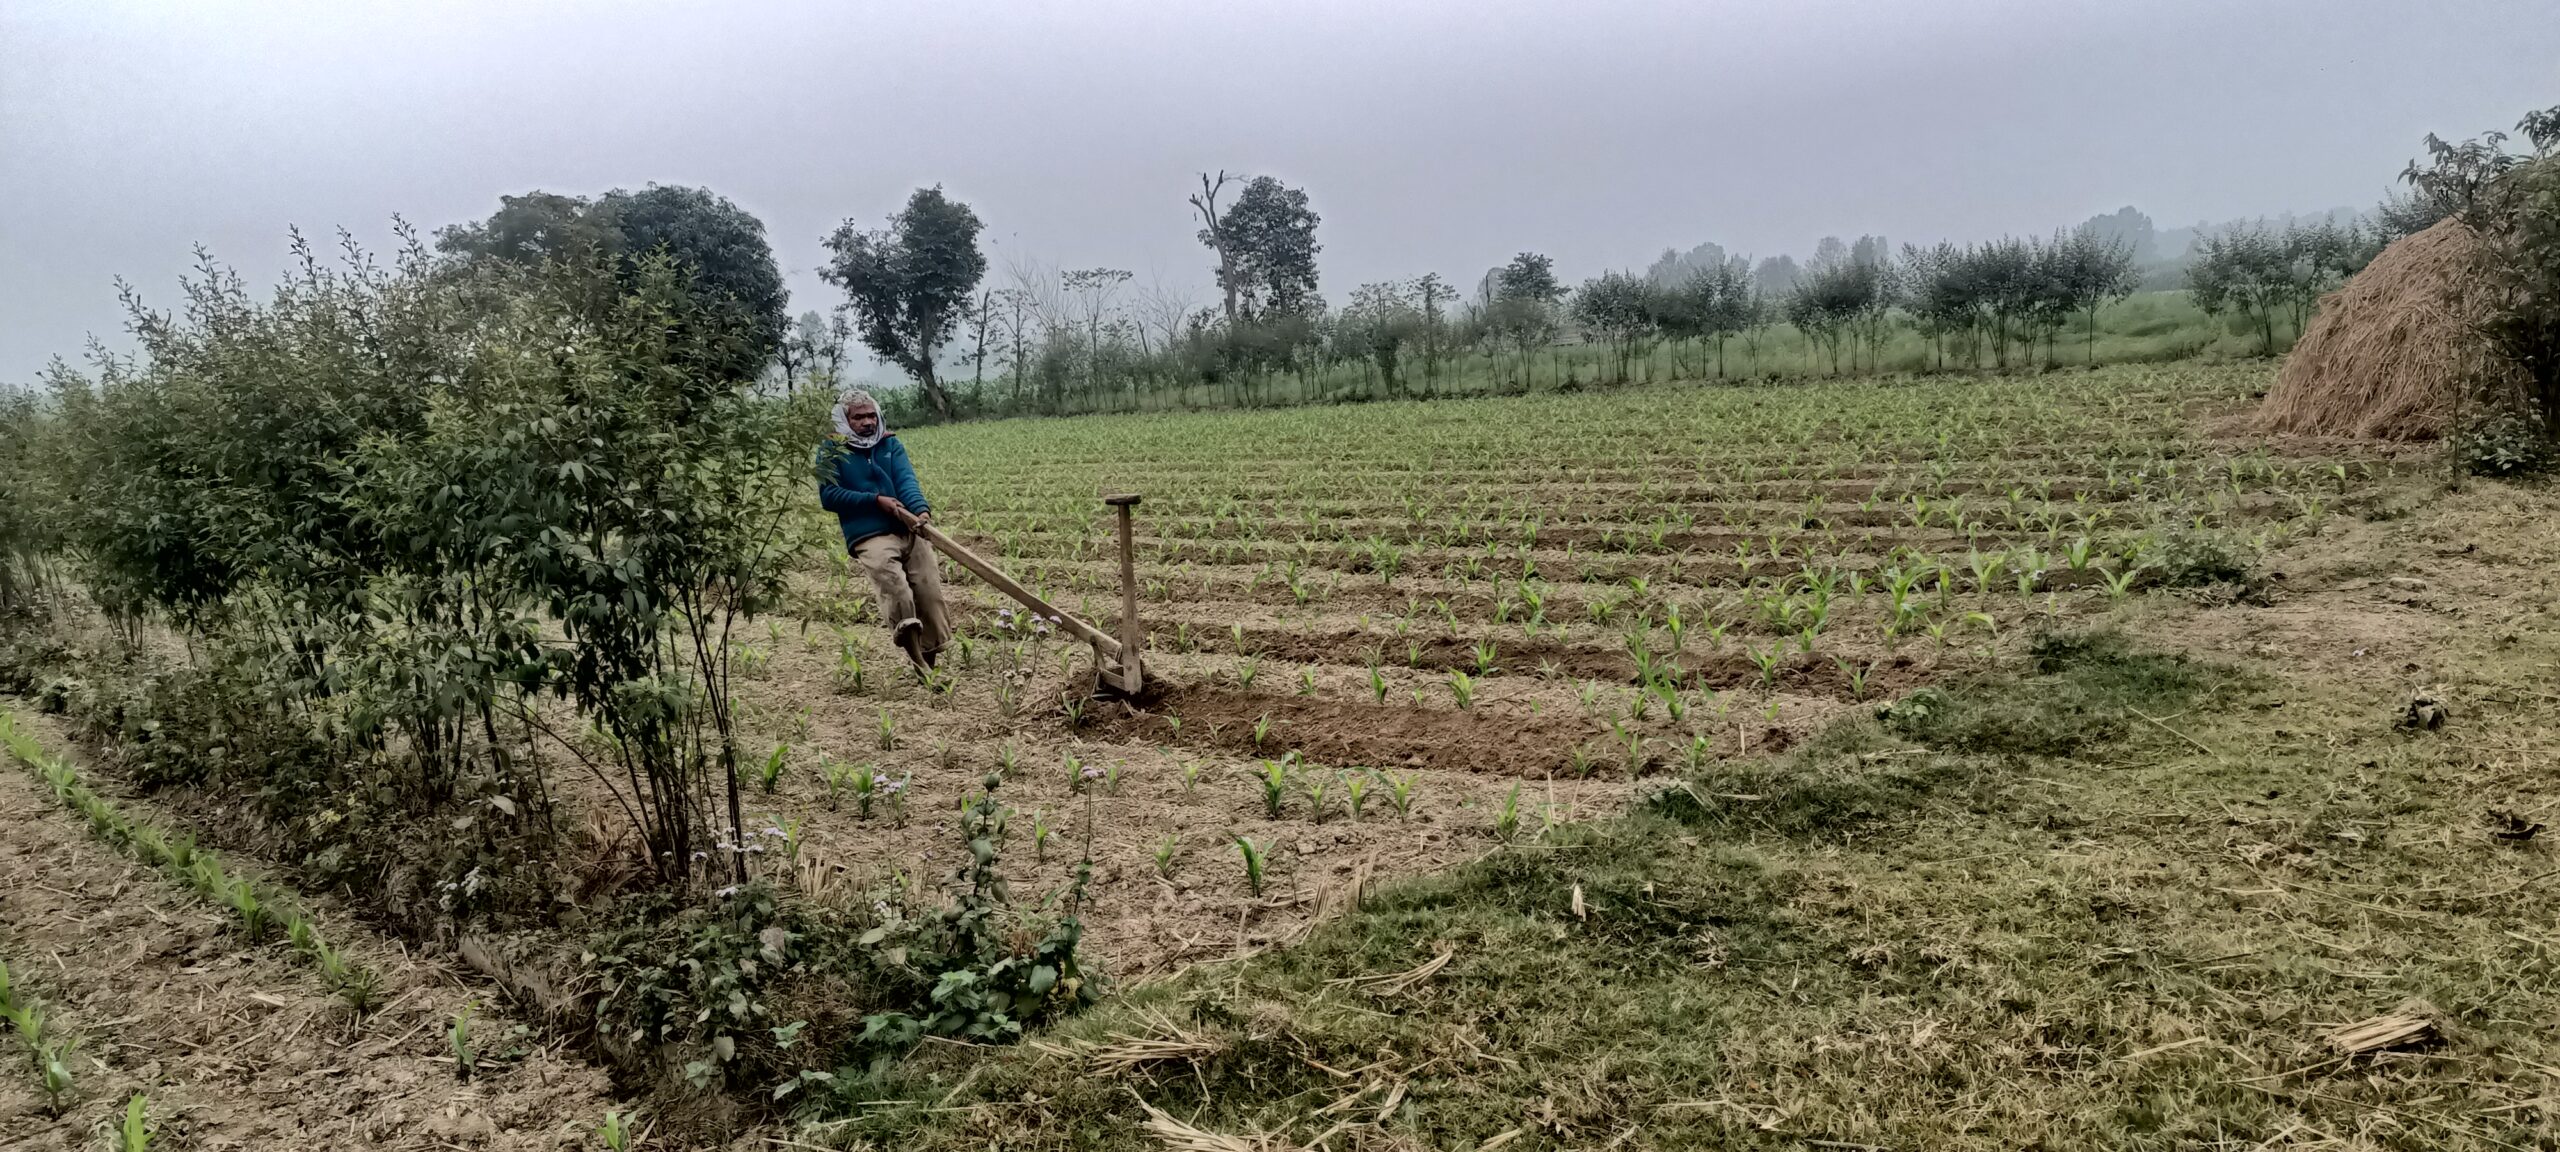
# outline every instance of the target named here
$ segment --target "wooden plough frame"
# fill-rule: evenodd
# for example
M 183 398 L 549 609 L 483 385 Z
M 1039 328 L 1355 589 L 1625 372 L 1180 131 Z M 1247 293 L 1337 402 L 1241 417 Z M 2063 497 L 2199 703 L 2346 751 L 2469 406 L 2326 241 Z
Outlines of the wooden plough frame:
M 1104 496 L 1104 502 L 1115 509 L 1120 570 L 1121 598 L 1120 636 L 1114 636 L 1046 601 L 934 525 L 897 508 L 894 512 L 907 527 L 993 587 L 1092 646 L 1100 683 L 1130 695 L 1137 695 L 1144 687 L 1143 665 L 1144 629 L 1138 610 L 1138 592 L 1134 574 L 1132 509 L 1142 498 L 1134 493 Z

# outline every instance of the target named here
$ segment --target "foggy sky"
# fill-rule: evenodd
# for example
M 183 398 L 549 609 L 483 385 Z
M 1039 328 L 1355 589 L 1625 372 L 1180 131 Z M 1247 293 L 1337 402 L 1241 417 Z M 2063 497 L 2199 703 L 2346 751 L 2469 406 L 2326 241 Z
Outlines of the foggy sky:
M 800 311 L 837 302 L 813 273 L 821 236 L 849 215 L 875 227 L 915 186 L 939 182 L 986 220 L 991 261 L 1120 267 L 1209 303 L 1208 274 L 1183 197 L 1203 169 L 1272 174 L 1307 189 L 1320 214 L 1324 294 L 1339 304 L 1358 283 L 1437 271 L 1463 284 L 1523 248 L 1547 252 L 1573 280 L 1709 240 L 1751 255 L 1804 254 L 1825 233 L 1927 242 L 2050 230 L 2130 202 L 2167 226 L 2375 201 L 2427 131 L 2466 137 L 2560 100 L 2560 2 L 1905 0 L 1901 2 L 1386 0 L 823 3 L 295 3 L 0 0 L 0 383 L 28 383 L 52 354 L 76 355 L 89 334 L 120 341 L 117 275 L 166 308 L 198 242 L 261 286 L 283 268 L 288 225 L 324 241 L 340 226 L 381 247 L 395 213 L 427 229 L 489 213 L 502 192 L 707 184 L 763 218 Z

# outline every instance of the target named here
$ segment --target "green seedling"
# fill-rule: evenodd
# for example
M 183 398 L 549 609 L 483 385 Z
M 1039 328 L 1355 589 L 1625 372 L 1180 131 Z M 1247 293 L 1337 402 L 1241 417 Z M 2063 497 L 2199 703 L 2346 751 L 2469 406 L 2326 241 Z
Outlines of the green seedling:
M 1387 800 L 1401 821 L 1409 817 L 1414 796 L 1415 776 L 1413 772 L 1407 771 L 1402 773 L 1386 774 L 1382 777 L 1387 789 Z
M 116 1135 L 117 1152 L 149 1152 L 154 1134 L 147 1121 L 147 1095 L 137 1091 L 129 1100 L 125 1110 L 122 1124 Z
M 248 879 L 241 879 L 231 886 L 224 901 L 233 911 L 244 938 L 253 943 L 264 939 L 273 925 L 271 909 L 259 899 L 253 884 Z
M 785 743 L 776 746 L 758 769 L 758 781 L 765 794 L 774 794 L 786 769 L 790 746 Z
M 1353 772 L 1345 775 L 1342 781 L 1342 789 L 1349 818 L 1356 823 L 1361 818 L 1366 799 L 1371 789 L 1372 778 L 1367 772 Z
M 1046 822 L 1044 812 L 1036 809 L 1031 815 L 1032 822 L 1031 830 L 1036 862 L 1045 863 L 1046 849 L 1053 835 L 1053 831 Z
M 898 745 L 893 717 L 884 707 L 877 712 L 877 747 L 883 751 L 894 750 Z
M 906 816 L 909 787 L 912 782 L 912 771 L 894 782 L 882 778 L 877 790 L 887 801 L 893 821 L 899 826 L 903 826 Z
M 41 1089 L 46 1093 L 49 1107 L 58 1115 L 75 1086 L 70 1064 L 76 1045 L 72 1040 L 42 1039 L 35 1047 Z
M 1258 898 L 1263 891 L 1269 845 L 1256 843 L 1248 838 L 1236 834 L 1233 838 L 1239 851 L 1245 871 L 1250 893 Z
M 1264 760 L 1257 781 L 1260 785 L 1267 817 L 1276 820 L 1282 816 L 1290 775 L 1290 761 L 1285 758 L 1281 760 Z
M 866 691 L 866 668 L 861 652 L 854 642 L 846 641 L 840 646 L 834 675 L 839 688 L 846 693 L 860 696 Z
M 477 1054 L 473 1046 L 470 1025 L 475 1006 L 472 1001 L 467 1000 L 449 1024 L 447 1036 L 449 1050 L 456 1063 L 457 1074 L 460 1079 L 469 1081 L 477 1070 Z
M 1158 845 L 1152 854 L 1157 875 L 1163 878 L 1170 879 L 1173 873 L 1180 838 L 1178 833 L 1168 833 Z
M 1509 842 L 1516 836 L 1519 826 L 1519 805 L 1520 783 L 1514 782 L 1497 809 L 1493 829 L 1494 833 L 1498 839 Z
M 596 1130 L 598 1138 L 609 1152 L 628 1152 L 634 1145 L 635 1135 L 629 1123 L 619 1111 L 608 1110 Z
M 1449 674 L 1448 687 L 1457 706 L 1463 710 L 1471 709 L 1476 695 L 1477 683 L 1475 678 L 1462 671 L 1452 670 Z
M 1331 778 L 1315 774 L 1304 787 L 1309 800 L 1309 818 L 1313 823 L 1321 824 L 1325 816 L 1327 807 L 1326 801 L 1327 795 L 1333 782 Z

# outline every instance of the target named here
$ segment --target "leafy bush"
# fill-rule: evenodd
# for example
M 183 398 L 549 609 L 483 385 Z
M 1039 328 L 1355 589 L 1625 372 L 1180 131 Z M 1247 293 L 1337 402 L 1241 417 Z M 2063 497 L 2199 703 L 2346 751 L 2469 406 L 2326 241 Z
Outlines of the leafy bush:
M 2560 446 L 2555 444 L 2539 413 L 2529 410 L 2505 409 L 2471 421 L 2451 438 L 2449 447 L 2457 467 L 2467 474 L 2486 476 L 2517 476 L 2545 472 L 2560 462 Z
M 1011 910 L 1008 886 L 996 868 L 1008 813 L 995 800 L 1002 776 L 991 772 L 984 778 L 982 792 L 962 805 L 960 826 L 968 857 L 953 878 L 962 888 L 955 902 L 920 924 L 906 938 L 911 967 L 931 980 L 925 1003 L 912 1011 L 883 1012 L 866 1019 L 862 1040 L 895 1048 L 927 1035 L 997 1041 L 1018 1038 L 1025 1026 L 1098 999 L 1099 986 L 1084 973 L 1077 951 L 1082 929 L 1076 913 L 1090 876 L 1090 861 L 1082 863 L 1064 898 L 1070 911 L 1034 938 Z M 894 934 L 888 925 L 865 934 L 866 943 L 883 943 Z
M 989 775 L 985 790 L 963 806 L 960 823 L 968 859 L 953 876 L 960 888 L 951 905 L 910 916 L 901 891 L 884 892 L 840 906 L 787 897 L 760 881 L 723 891 L 709 907 L 681 907 L 662 892 L 632 899 L 616 916 L 621 926 L 596 935 L 586 958 L 603 991 L 596 1008 L 600 1032 L 616 1044 L 670 1052 L 693 1084 L 752 1088 L 777 1101 L 866 1064 L 859 1049 L 890 1050 L 929 1035 L 998 1042 L 1018 1037 L 1025 1027 L 1097 999 L 1098 989 L 1077 954 L 1082 928 L 1074 912 L 1085 882 L 1082 875 L 1065 895 L 1069 913 L 1043 926 L 1016 909 L 997 870 L 1008 812 L 994 801 L 998 777 Z
M 2159 575 L 2160 582 L 2171 587 L 2191 587 L 2215 584 L 2246 584 L 2252 579 L 2252 561 L 2237 543 L 2215 534 L 2189 527 L 2165 532 L 2147 562 Z

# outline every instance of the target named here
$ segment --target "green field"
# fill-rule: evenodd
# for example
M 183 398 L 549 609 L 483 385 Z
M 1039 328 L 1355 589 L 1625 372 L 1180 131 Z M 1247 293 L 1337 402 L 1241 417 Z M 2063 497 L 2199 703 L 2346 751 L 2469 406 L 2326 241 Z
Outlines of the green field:
M 1647 390 L 1622 395 L 962 426 L 912 438 L 954 521 L 1067 598 L 1108 602 L 1098 492 L 1144 491 L 1141 558 L 1153 641 L 1196 716 L 1287 715 L 1370 734 L 1350 743 L 1311 728 L 1307 745 L 1423 759 L 1485 725 L 1533 733 L 1475 772 L 1534 781 L 1632 775 L 1629 810 L 1501 831 L 1500 791 L 1475 792 L 1476 857 L 1438 876 L 1382 883 L 1362 908 L 1270 953 L 1230 931 L 1178 978 L 1146 980 L 1039 1046 L 1002 1054 L 927 1048 L 863 1081 L 829 1138 L 884 1147 L 1127 1147 L 1150 1105 L 1204 1130 L 1339 1147 L 1521 1148 L 2528 1147 L 2548 1145 L 2552 936 L 2537 847 L 2485 831 L 2481 811 L 2547 812 L 2553 794 L 2516 760 L 2551 717 L 2548 694 L 2517 690 L 2519 670 L 2554 651 L 2547 626 L 2491 631 L 2389 601 L 2386 574 L 2521 591 L 2433 553 L 2544 502 L 2512 490 L 2445 496 L 2429 468 L 2366 449 L 2308 455 L 2210 434 L 2263 380 L 2263 369 L 2174 366 L 2003 380 Z M 1245 811 L 1254 761 L 1300 745 L 1198 735 L 1121 723 L 1114 738 L 1198 748 L 1229 781 L 1224 797 L 1130 811 L 1165 828 L 1287 840 L 1286 824 Z M 2324 1035 L 2417 998 L 2445 1038 L 2419 1051 L 2340 1056 Z M 2391 710 L 2418 682 L 2459 682 L 2482 727 L 2459 741 L 2394 733 Z M 1234 852 L 1207 849 L 1185 866 L 1207 887 L 1243 887 Z M 2504 542 L 2487 566 L 2550 555 L 2548 532 Z M 1496 652 L 1471 707 L 1450 686 L 1483 647 Z
M 2560 801 L 2539 766 L 2552 720 L 2548 493 L 2480 481 L 2454 492 L 2429 457 L 2382 445 L 2269 443 L 2244 433 L 2266 366 L 2187 363 L 1985 376 L 1673 384 L 1515 397 L 961 424 L 907 434 L 942 525 L 1062 606 L 1114 627 L 1119 587 L 1103 493 L 1138 492 L 1136 565 L 1154 690 L 1135 702 L 1091 696 L 1092 659 L 954 570 L 962 639 L 928 680 L 900 670 L 820 512 L 785 526 L 798 553 L 781 607 L 739 633 L 737 704 L 753 762 L 745 812 L 777 837 L 742 910 L 631 917 L 603 900 L 518 926 L 517 950 L 555 958 L 610 1032 L 641 1018 L 662 1029 L 656 1057 L 613 1057 L 670 1147 L 769 1137 L 818 1148 L 1226 1148 L 1264 1137 L 1272 1148 L 2513 1148 L 2551 1145 L 2555 936 L 2537 825 Z M 186 713 L 167 703 L 197 656 L 173 643 L 122 656 L 106 620 L 66 610 L 16 640 L 12 672 L 123 759 L 91 767 L 109 793 L 328 898 L 331 876 L 284 850 L 302 830 L 224 821 L 247 778 L 217 765 L 173 787 Z M 860 1015 L 895 1002 L 906 943 L 952 899 L 950 849 L 989 835 L 1021 948 L 1070 910 L 1103 999 L 1012 1044 L 864 1042 Z M 119 1000 L 123 969 L 82 952 L 39 988 L 76 1032 Z M 2404 1008 L 2423 1033 L 2386 1051 L 2340 1051 L 2335 1028 Z M 608 827 L 605 795 L 552 762 L 557 824 Z M 101 1052 L 90 1083 L 144 1086 L 148 1042 Z M 719 969 L 723 947 L 759 957 L 759 924 L 784 930 L 789 964 Z M 2453 708 L 2442 732 L 2393 727 L 2417 690 Z M 163 1071 L 154 1100 L 214 1099 L 217 1084 Z M 356 919 L 402 933 L 398 914 L 340 888 Z M 999 829 L 959 807 L 999 775 Z M 534 1090 L 502 1067 L 479 1090 Z M 601 868 L 591 839 L 557 849 Z

